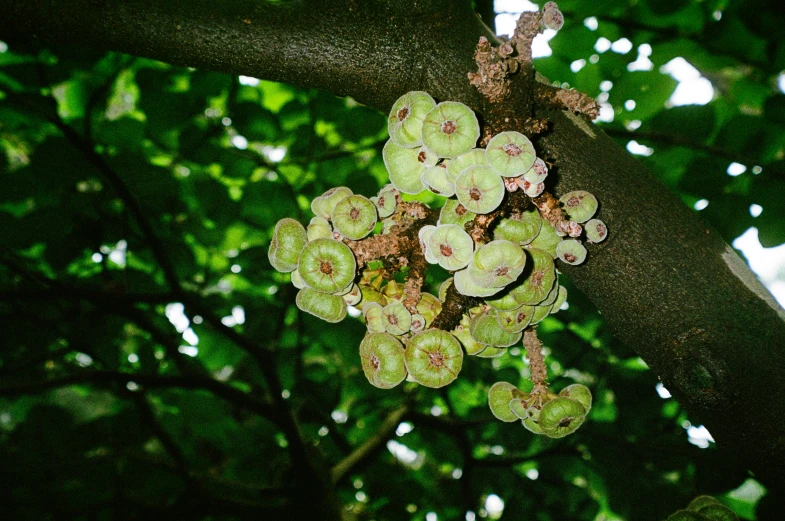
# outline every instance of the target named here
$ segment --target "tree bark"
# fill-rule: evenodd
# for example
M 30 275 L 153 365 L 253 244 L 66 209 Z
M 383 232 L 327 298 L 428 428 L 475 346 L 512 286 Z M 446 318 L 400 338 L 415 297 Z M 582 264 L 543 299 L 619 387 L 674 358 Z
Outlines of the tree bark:
M 550 119 L 550 131 L 535 142 L 540 154 L 553 163 L 556 195 L 578 188 L 592 191 L 601 202 L 600 216 L 611 230 L 605 243 L 589 246 L 589 260 L 582 266 L 559 267 L 596 304 L 619 339 L 638 352 L 693 417 L 708 427 L 721 449 L 752 470 L 765 484 L 781 486 L 784 479 L 778 463 L 785 458 L 785 314 L 744 263 L 722 238 L 599 128 L 563 111 L 538 106 L 536 116 Z M 205 0 L 0 0 L 0 40 L 31 38 L 51 44 L 76 43 L 143 56 L 178 64 L 275 80 L 349 96 L 385 112 L 400 95 L 411 90 L 427 90 L 438 100 L 459 100 L 472 106 L 486 125 L 504 126 L 503 117 L 522 109 L 527 85 L 513 82 L 516 95 L 501 106 L 492 106 L 467 82 L 467 73 L 474 70 L 473 51 L 480 35 L 494 38 L 465 1 L 286 0 L 274 4 L 256 0 L 215 1 Z

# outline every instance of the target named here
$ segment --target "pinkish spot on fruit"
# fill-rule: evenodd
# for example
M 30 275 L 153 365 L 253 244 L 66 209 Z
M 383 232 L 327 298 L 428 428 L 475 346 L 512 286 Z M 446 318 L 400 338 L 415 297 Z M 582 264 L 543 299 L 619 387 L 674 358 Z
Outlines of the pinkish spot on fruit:
M 447 244 L 441 244 L 440 247 L 440 251 L 443 256 L 448 257 L 452 255 L 453 251 L 451 247 Z
M 519 323 L 523 322 L 526 318 L 526 314 L 521 312 L 519 312 L 516 316 L 516 321 Z
M 531 285 L 536 286 L 541 286 L 544 275 L 544 271 L 537 271 L 532 274 L 531 281 Z
M 420 151 L 418 154 L 418 161 L 422 163 L 426 161 L 427 155 L 424 151 Z
M 576 256 L 570 253 L 566 253 L 564 256 L 565 261 L 570 262 L 575 262 L 577 258 L 576 257 Z
M 506 276 L 509 270 L 508 267 L 504 266 L 501 267 L 496 269 L 494 273 L 497 276 Z
M 513 143 L 508 143 L 503 146 L 502 149 L 508 156 L 512 157 L 516 157 L 522 153 L 522 149 Z
M 455 209 L 455 214 L 459 216 L 461 216 L 465 214 L 468 211 L 463 205 L 459 204 L 458 205 Z
M 380 363 L 379 359 L 375 356 L 372 355 L 369 360 L 369 362 L 372 368 L 376 370 L 380 368 Z
M 448 120 L 448 121 L 443 122 L 441 126 L 441 130 L 446 134 L 450 134 L 454 133 L 457 129 L 457 125 L 452 121 Z
M 596 230 L 600 237 L 604 237 L 607 233 L 607 229 L 605 225 L 603 224 L 597 224 L 596 226 Z
M 409 112 L 408 108 L 406 107 L 402 107 L 397 113 L 397 117 L 400 121 L 404 120 L 407 116 Z
M 428 357 L 429 359 L 429 363 L 434 366 L 438 367 L 442 367 L 444 364 L 444 358 L 443 354 L 439 352 L 429 353 Z
M 328 275 L 329 275 L 333 272 L 333 268 L 331 263 L 328 261 L 321 261 L 320 264 L 320 270 L 323 274 Z
M 567 206 L 569 207 L 573 207 L 578 206 L 581 204 L 582 198 L 577 196 L 572 196 L 567 202 Z
M 359 216 L 360 215 L 360 211 L 356 208 L 352 208 L 349 215 L 351 219 L 356 220 Z
M 396 325 L 398 324 L 398 320 L 396 316 L 393 314 L 389 315 L 387 315 L 387 319 L 391 325 Z
M 477 201 L 481 199 L 482 193 L 478 188 L 474 187 L 470 190 L 469 194 L 471 199 L 475 201 Z
M 385 203 L 385 199 L 384 196 L 380 196 L 377 201 L 379 207 L 384 207 Z

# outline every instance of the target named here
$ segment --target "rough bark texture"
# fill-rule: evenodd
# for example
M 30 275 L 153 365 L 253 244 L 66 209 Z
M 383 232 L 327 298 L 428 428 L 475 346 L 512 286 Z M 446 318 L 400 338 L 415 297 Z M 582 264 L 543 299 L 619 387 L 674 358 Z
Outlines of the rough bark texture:
M 710 228 L 625 151 L 596 127 L 566 113 L 540 108 L 535 117 L 548 117 L 552 128 L 536 142 L 539 152 L 555 165 L 556 195 L 579 188 L 591 190 L 602 203 L 600 214 L 611 232 L 604 244 L 589 247 L 589 261 L 580 267 L 560 267 L 596 304 L 619 338 L 637 351 L 694 418 L 708 426 L 718 444 L 770 486 L 783 481 L 781 466 L 785 453 L 785 315 L 733 250 Z M 155 58 L 172 63 L 258 77 L 329 90 L 386 111 L 396 98 L 408 90 L 427 90 L 438 100 L 460 100 L 472 106 L 489 128 L 507 128 L 530 114 L 518 115 L 519 101 L 527 98 L 526 85 L 513 81 L 512 96 L 503 104 L 490 106 L 467 81 L 467 73 L 474 70 L 473 52 L 481 34 L 493 38 L 466 1 L 284 1 L 275 5 L 256 0 L 217 2 L 205 0 L 0 0 L 0 39 L 33 38 L 55 44 L 78 43 Z

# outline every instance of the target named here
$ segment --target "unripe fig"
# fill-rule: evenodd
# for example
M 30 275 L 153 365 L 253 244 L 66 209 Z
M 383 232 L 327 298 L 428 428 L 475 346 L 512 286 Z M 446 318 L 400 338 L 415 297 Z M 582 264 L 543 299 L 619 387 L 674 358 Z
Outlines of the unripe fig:
M 539 158 L 536 158 L 532 166 L 528 171 L 523 174 L 523 179 L 528 181 L 532 184 L 539 184 L 544 182 L 548 174 L 548 170 L 547 166 L 543 160 Z
M 739 519 L 733 511 L 724 505 L 717 503 L 717 504 L 705 506 L 698 510 L 698 513 L 711 521 L 739 521 Z
M 474 243 L 470 236 L 460 226 L 452 224 L 439 225 L 429 236 L 427 244 L 427 249 L 432 257 L 436 259 L 438 264 L 446 270 L 453 271 L 461 269 L 467 266 L 472 258 L 474 251 Z
M 367 302 L 362 305 L 362 310 L 367 329 L 372 333 L 380 333 L 385 332 L 385 322 L 383 318 L 383 306 L 376 302 Z
M 446 167 L 447 166 L 437 165 L 425 169 L 421 176 L 421 180 L 424 186 L 432 192 L 443 197 L 450 197 L 454 195 L 455 191 L 454 181 L 448 177 Z
M 492 414 L 498 419 L 504 422 L 512 422 L 519 419 L 517 415 L 513 413 L 510 407 L 510 401 L 518 394 L 523 394 L 513 385 L 506 382 L 497 382 L 489 389 L 488 396 L 488 401 Z
M 347 312 L 346 304 L 342 297 L 325 293 L 321 293 L 310 288 L 303 288 L 298 293 L 296 297 L 296 304 L 298 308 L 323 320 L 333 323 L 339 322 L 346 316 Z
M 472 336 L 477 342 L 496 347 L 508 347 L 513 345 L 521 340 L 522 333 L 518 332 L 513 333 L 505 331 L 500 325 L 495 316 L 495 313 L 487 312 L 470 319 L 470 332 Z
M 580 190 L 565 193 L 559 200 L 564 210 L 567 214 L 570 220 L 579 223 L 583 223 L 589 220 L 596 212 L 598 205 L 597 199 L 591 193 Z
M 537 183 L 533 183 L 527 180 L 524 175 L 521 179 L 521 183 L 520 185 L 526 195 L 532 198 L 534 198 L 542 194 L 545 187 L 543 182 Z
M 496 358 L 501 356 L 508 351 L 506 347 L 499 347 L 487 345 L 483 350 L 475 355 L 479 358 Z
M 558 287 L 556 300 L 554 302 L 551 309 L 551 314 L 557 313 L 561 308 L 567 298 L 567 289 L 563 286 L 559 285 Z
M 507 131 L 495 135 L 488 143 L 486 150 L 486 158 L 489 165 L 503 177 L 516 177 L 522 175 L 532 167 L 536 158 L 535 150 L 530 140 L 524 135 L 515 131 Z
M 501 288 L 506 286 L 517 279 L 522 273 L 526 263 L 526 255 L 520 246 L 505 240 L 494 240 L 478 248 L 467 268 L 468 272 L 474 283 L 483 287 L 496 287 Z
M 548 297 L 553 287 L 556 280 L 556 275 L 554 263 L 549 254 L 541 250 L 534 248 L 528 248 L 526 252 L 528 259 L 527 263 L 531 268 L 527 268 L 522 282 L 517 286 L 511 289 L 511 293 L 519 304 L 531 305 L 535 305 L 540 303 Z
M 405 363 L 405 353 L 403 344 L 395 337 L 388 333 L 371 333 L 366 335 L 360 346 L 360 353 L 362 368 L 368 380 L 372 385 L 384 389 L 392 388 L 399 384 L 406 378 L 407 374 Z
M 398 192 L 390 183 L 381 189 L 375 199 L 371 198 L 372 202 L 376 205 L 379 217 L 383 219 L 388 217 L 394 213 L 397 203 L 397 198 Z
M 465 207 L 456 199 L 447 199 L 440 212 L 439 225 L 450 224 L 455 224 L 463 228 L 466 223 L 474 219 L 477 214 L 470 211 Z
M 536 238 L 539 233 L 542 226 L 542 220 L 536 210 L 518 214 L 514 214 L 509 217 L 501 219 L 493 231 L 493 235 L 494 239 L 504 239 L 520 245 L 524 245 L 529 243 Z
M 562 28 L 564 21 L 564 16 L 558 8 L 555 2 L 547 2 L 542 9 L 542 22 L 545 28 L 557 31 Z
M 573 265 L 581 264 L 585 260 L 587 252 L 585 247 L 578 241 L 574 239 L 563 240 L 556 248 L 556 253 L 559 259 L 566 263 Z
M 604 222 L 598 219 L 590 219 L 584 226 L 586 234 L 587 240 L 592 243 L 598 243 L 604 241 L 608 234 L 608 230 Z
M 352 284 L 351 290 L 342 296 L 347 305 L 355 306 L 359 304 L 362 299 L 362 292 L 360 288 L 357 284 Z
M 491 298 L 486 298 L 485 303 L 492 308 L 498 311 L 512 311 L 521 307 L 521 303 L 518 303 L 511 291 L 506 290 Z
M 584 385 L 576 383 L 577 384 L 572 384 L 566 387 L 559 392 L 559 395 L 567 397 L 577 401 L 582 405 L 587 415 L 591 409 L 592 403 L 592 395 L 588 387 Z
M 430 151 L 424 146 L 418 149 L 418 160 L 421 164 L 427 168 L 436 166 L 440 159 L 438 155 Z
M 268 258 L 271 264 L 277 271 L 286 273 L 294 271 L 297 267 L 300 255 L 308 240 L 305 228 L 296 220 L 289 218 L 283 218 L 276 224 L 271 242 L 268 251 Z
M 354 255 L 350 248 L 341 242 L 333 239 L 316 239 L 305 246 L 301 253 L 297 270 L 302 279 L 309 287 L 324 293 L 339 293 L 346 289 L 353 281 L 356 270 L 356 263 Z
M 296 269 L 290 273 L 292 283 L 295 288 L 300 289 L 307 287 L 307 286 L 301 277 Z
M 427 93 L 422 91 L 412 91 L 401 96 L 393 105 L 388 118 L 388 132 L 391 138 L 400 146 L 408 148 L 416 147 L 422 145 L 422 124 L 425 117 L 433 108 L 436 104 L 432 97 Z
M 549 401 L 543 405 L 540 415 L 537 421 L 544 434 L 552 438 L 559 438 L 567 435 L 575 431 L 583 422 L 585 418 L 585 408 L 577 401 L 566 397 L 560 396 Z
M 695 498 L 691 501 L 687 507 L 687 510 L 697 511 L 706 506 L 711 505 L 719 504 L 719 501 L 713 497 L 708 495 L 702 495 Z
M 534 310 L 532 314 L 531 320 L 529 325 L 536 325 L 551 313 L 552 305 L 548 304 L 540 304 L 534 306 Z
M 307 232 L 307 238 L 309 242 L 319 238 L 332 239 L 333 237 L 333 230 L 328 220 L 318 215 L 312 218 L 306 230 Z
M 454 181 L 462 171 L 471 166 L 489 166 L 487 163 L 485 149 L 479 148 L 474 148 L 454 158 L 449 164 L 447 168 L 449 177 L 450 176 Z
M 468 272 L 468 269 L 464 269 L 454 273 L 453 282 L 455 288 L 461 295 L 471 296 L 485 298 L 500 292 L 503 288 L 489 287 L 481 287 L 474 282 Z
M 358 240 L 363 238 L 369 234 L 373 229 L 377 221 L 377 210 L 375 205 L 367 198 L 361 195 L 353 195 L 345 198 L 338 203 L 333 210 L 332 219 L 334 225 L 337 231 L 347 238 L 353 240 Z
M 399 301 L 393 301 L 382 309 L 382 318 L 384 325 L 386 331 L 391 334 L 400 336 L 409 331 L 411 327 L 411 322 L 412 318 L 410 313 Z
M 552 259 L 556 259 L 556 247 L 560 244 L 562 240 L 550 223 L 544 221 L 539 233 L 535 239 L 527 246 L 530 248 L 535 248 L 546 252 L 550 255 Z
M 411 194 L 417 194 L 425 190 L 425 186 L 422 184 L 421 175 L 425 167 L 418 159 L 418 150 L 414 148 L 404 148 L 389 140 L 385 145 L 382 152 L 384 163 L 388 171 L 392 186 L 401 192 Z
M 529 431 L 535 434 L 543 434 L 542 430 L 537 422 L 530 418 L 526 418 L 522 420 L 523 426 Z
M 460 342 L 463 346 L 467 355 L 477 355 L 487 347 L 486 345 L 478 342 L 471 336 L 469 329 L 469 319 L 465 315 L 460 325 L 453 330 L 452 333 Z
M 422 315 L 426 322 L 426 325 L 430 324 L 442 310 L 442 302 L 435 296 L 426 292 L 422 292 L 420 300 L 416 305 L 416 309 L 419 314 Z
M 352 191 L 348 187 L 340 186 L 329 190 L 322 195 L 314 199 L 311 204 L 311 208 L 314 214 L 328 220 L 331 219 L 332 212 L 336 204 L 346 197 L 352 195 Z
M 487 214 L 494 210 L 501 204 L 505 191 L 504 184 L 501 177 L 492 169 L 486 166 L 469 166 L 455 179 L 455 193 L 460 203 L 470 211 L 480 214 Z
M 411 322 L 410 331 L 413 333 L 417 333 L 424 330 L 426 326 L 426 321 L 422 314 L 415 314 L 411 316 Z
M 460 343 L 450 333 L 436 329 L 429 329 L 412 336 L 406 347 L 405 354 L 405 362 L 409 373 L 415 381 L 427 387 L 439 388 L 453 382 L 462 368 L 463 354 Z
M 452 158 L 469 151 L 475 146 L 480 135 L 479 123 L 475 114 L 468 106 L 458 102 L 448 101 L 437 104 L 428 114 L 423 121 L 422 132 L 423 145 L 428 149 L 441 157 Z
M 497 311 L 496 318 L 500 327 L 505 331 L 509 333 L 517 333 L 522 331 L 531 323 L 535 308 L 532 306 L 523 305 L 516 309 L 511 311 Z

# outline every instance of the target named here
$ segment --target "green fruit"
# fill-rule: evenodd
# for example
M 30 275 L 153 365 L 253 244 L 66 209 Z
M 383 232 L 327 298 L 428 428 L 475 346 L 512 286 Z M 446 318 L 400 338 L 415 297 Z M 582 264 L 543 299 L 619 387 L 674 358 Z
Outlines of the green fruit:
M 505 192 L 504 181 L 494 170 L 487 166 L 469 166 L 455 179 L 455 193 L 460 203 L 470 211 L 480 214 L 486 214 L 496 209 L 502 202 Z
M 377 209 L 373 202 L 361 195 L 353 195 L 345 198 L 338 203 L 335 207 L 332 214 L 332 221 L 337 231 L 347 238 L 354 240 L 362 239 L 372 231 L 377 221 Z
M 422 144 L 422 125 L 426 115 L 431 111 L 436 104 L 432 97 L 428 93 L 421 91 L 411 91 L 400 97 L 394 104 L 388 117 L 388 132 L 391 138 L 400 146 L 408 148 L 416 147 Z
M 528 181 L 532 184 L 536 184 L 543 183 L 547 177 L 548 173 L 548 169 L 547 166 L 543 160 L 539 158 L 536 158 L 532 166 L 528 171 L 523 174 L 523 178 Z
M 399 301 L 393 301 L 382 309 L 382 320 L 386 331 L 391 334 L 396 335 L 402 335 L 410 330 L 412 317 L 409 311 Z
M 463 228 L 466 223 L 474 219 L 477 214 L 470 211 L 465 207 L 456 199 L 447 199 L 440 212 L 440 215 L 438 223 L 439 225 L 448 224 L 455 224 L 460 226 Z
M 442 310 L 442 301 L 434 295 L 422 291 L 420 301 L 416 304 L 416 309 L 419 314 L 422 315 L 426 322 L 426 325 L 431 323 Z
M 568 239 L 562 241 L 558 246 L 557 244 L 556 253 L 558 258 L 567 264 L 576 265 L 580 264 L 586 260 L 587 250 L 580 242 L 574 239 Z
M 358 305 L 362 299 L 362 292 L 360 288 L 357 284 L 352 284 L 350 291 L 343 295 L 342 296 L 347 305 L 354 306 Z
M 468 272 L 474 283 L 482 287 L 494 287 L 501 288 L 506 286 L 517 279 L 522 273 L 526 263 L 526 255 L 520 246 L 505 240 L 494 240 L 478 248 L 467 268 Z
M 580 403 L 583 407 L 587 415 L 591 409 L 592 403 L 592 395 L 588 387 L 584 385 L 575 383 L 577 384 L 572 384 L 566 387 L 559 392 L 559 396 L 564 396 L 572 399 Z
M 390 184 L 388 184 L 380 190 L 376 198 L 371 198 L 371 200 L 376 206 L 379 217 L 383 219 L 388 217 L 393 214 L 396 208 L 398 191 Z
M 523 426 L 532 433 L 537 434 L 543 434 L 542 430 L 537 422 L 530 418 L 526 418 L 522 420 Z
M 496 318 L 501 328 L 505 331 L 511 333 L 521 332 L 531 323 L 535 308 L 532 306 L 525 306 L 525 305 L 511 311 L 497 311 Z
M 401 192 L 411 194 L 417 194 L 425 190 L 425 186 L 422 184 L 421 177 L 425 167 L 418 159 L 418 150 L 414 148 L 403 148 L 391 140 L 385 144 L 382 154 L 384 163 L 387 169 L 392 186 Z
M 584 228 L 588 242 L 597 243 L 601 242 L 607 238 L 608 233 L 607 228 L 604 222 L 598 219 L 592 219 L 585 223 Z
M 339 322 L 346 316 L 347 312 L 346 304 L 342 297 L 325 293 L 321 293 L 310 288 L 303 288 L 296 294 L 296 304 L 298 308 L 321 319 L 331 323 L 335 323 Z
M 739 519 L 733 511 L 724 505 L 717 503 L 718 504 L 708 505 L 703 507 L 698 510 L 699 514 L 707 518 L 711 521 L 739 521 Z
M 336 204 L 346 197 L 350 196 L 354 193 L 347 187 L 340 186 L 330 189 L 322 195 L 314 199 L 311 204 L 311 208 L 314 214 L 325 219 L 330 219 L 334 208 Z
M 447 101 L 438 104 L 428 113 L 423 122 L 422 131 L 422 140 L 425 147 L 441 157 L 451 158 L 456 157 L 472 149 L 475 145 L 480 136 L 479 123 L 475 114 L 469 107 L 459 102 Z
M 449 224 L 438 226 L 429 236 L 427 242 L 427 248 L 431 256 L 436 259 L 437 263 L 446 270 L 453 271 L 461 269 L 467 266 L 472 258 L 473 253 L 474 243 L 470 236 L 459 225 Z
M 540 231 L 543 221 L 536 210 L 532 210 L 521 214 L 514 214 L 510 217 L 501 219 L 493 231 L 493 235 L 494 239 L 504 239 L 520 245 L 528 244 L 536 238 Z
M 597 199 L 591 193 L 580 190 L 569 192 L 563 195 L 559 200 L 564 210 L 567 214 L 570 220 L 579 223 L 583 223 L 589 220 L 596 212 L 598 205 Z
M 501 348 L 488 345 L 484 349 L 475 355 L 479 358 L 496 358 L 502 355 L 507 352 L 507 348 Z
M 564 21 L 564 16 L 558 8 L 556 2 L 547 2 L 542 9 L 542 23 L 545 28 L 556 31 L 562 28 Z
M 387 333 L 372 333 L 365 336 L 360 346 L 360 353 L 362 368 L 369 382 L 376 387 L 387 389 L 394 387 L 402 382 L 407 375 L 404 346 L 396 337 Z
M 691 501 L 687 507 L 688 510 L 697 511 L 706 506 L 711 505 L 719 504 L 719 501 L 713 497 L 708 495 L 702 495 L 695 498 Z
M 686 510 L 680 510 L 670 515 L 667 519 L 667 521 L 710 521 L 709 519 L 702 515 L 697 512 Z
M 333 230 L 328 220 L 318 215 L 312 218 L 306 230 L 307 232 L 307 238 L 309 242 L 320 238 L 331 239 L 333 238 Z
M 290 275 L 293 286 L 298 289 L 302 289 L 308 286 L 305 283 L 302 279 L 302 278 L 296 270 L 293 270 Z
M 548 253 L 534 248 L 526 249 L 526 256 L 530 258 L 527 264 L 532 267 L 527 269 L 522 281 L 519 285 L 511 289 L 511 293 L 519 304 L 531 305 L 535 305 L 540 303 L 548 297 L 553 287 L 557 277 L 553 260 Z
M 417 314 L 413 314 L 415 315 L 411 315 L 411 321 L 410 332 L 417 333 L 424 330 L 427 324 L 425 319 L 423 315 Z
M 458 292 L 463 295 L 483 298 L 491 296 L 501 291 L 503 288 L 489 287 L 481 287 L 474 282 L 468 272 L 468 269 L 464 269 L 459 271 L 455 272 L 453 279 L 453 284 Z
M 431 264 L 438 264 L 438 256 L 437 258 L 434 248 L 429 247 L 431 235 L 436 231 L 436 226 L 430 225 L 425 225 L 420 228 L 418 235 L 420 246 L 426 261 Z
M 583 406 L 577 401 L 563 396 L 559 396 L 547 402 L 543 406 L 537 421 L 544 434 L 552 438 L 559 438 L 567 435 L 575 431 L 584 421 L 586 412 Z
M 554 302 L 551 309 L 551 315 L 559 311 L 567 298 L 567 289 L 563 286 L 559 285 L 558 287 L 556 300 Z
M 458 327 L 452 331 L 453 335 L 458 339 L 465 349 L 467 355 L 477 355 L 487 347 L 486 345 L 478 342 L 471 336 L 468 325 L 468 318 L 464 316 L 464 319 Z
M 530 182 L 525 176 L 521 178 L 522 180 L 521 187 L 526 195 L 530 197 L 530 198 L 534 198 L 542 194 L 545 188 L 545 187 L 543 182 L 536 183 Z
M 428 167 L 433 167 L 437 165 L 440 159 L 438 155 L 430 151 L 425 147 L 420 147 L 418 150 L 418 160 L 423 166 Z M 447 165 L 444 165 L 446 169 Z
M 551 313 L 552 305 L 548 304 L 546 305 L 537 305 L 533 306 L 534 310 L 532 314 L 531 320 L 529 325 L 536 325 Z
M 453 180 L 448 177 L 446 167 L 440 164 L 432 167 L 426 168 L 421 175 L 421 180 L 424 186 L 432 192 L 443 197 L 450 197 L 454 195 L 455 191 L 455 186 Z
M 477 342 L 491 346 L 498 347 L 508 347 L 513 345 L 520 341 L 522 336 L 522 332 L 509 332 L 504 330 L 500 325 L 496 318 L 495 313 L 491 312 L 487 312 L 474 317 L 470 321 L 470 331 L 471 335 Z
M 450 333 L 435 329 L 429 329 L 412 336 L 406 347 L 405 354 L 405 363 L 410 374 L 415 381 L 427 387 L 439 388 L 453 382 L 462 368 L 463 354 L 460 343 Z
M 528 246 L 531 248 L 535 248 L 547 252 L 554 260 L 556 257 L 556 248 L 562 240 L 550 223 L 544 222 L 538 235 Z
M 511 292 L 506 290 L 491 298 L 486 298 L 485 303 L 492 308 L 498 311 L 514 311 L 522 306 L 515 299 Z
M 486 148 L 486 158 L 489 165 L 503 177 L 516 177 L 522 175 L 532 167 L 536 158 L 535 150 L 530 140 L 523 134 L 514 131 L 500 132 L 490 140 Z
M 356 266 L 356 261 L 353 253 L 350 248 L 341 242 L 333 239 L 316 239 L 305 246 L 302 251 L 297 269 L 302 279 L 309 287 L 324 293 L 339 293 L 348 288 L 355 278 Z
M 271 242 L 268 251 L 268 258 L 271 264 L 277 271 L 285 273 L 294 271 L 297 267 L 301 253 L 308 240 L 305 228 L 296 220 L 289 218 L 284 218 L 276 224 Z
M 519 419 L 517 415 L 510 410 L 510 402 L 516 395 L 522 393 L 513 385 L 506 382 L 497 382 L 489 389 L 488 396 L 488 401 L 491 412 L 496 418 L 504 422 L 512 422 Z
M 448 174 L 454 181 L 462 171 L 471 166 L 479 165 L 480 166 L 488 166 L 485 153 L 485 149 L 479 148 L 474 148 L 465 153 L 458 156 L 451 161 L 447 168 Z
M 385 332 L 385 322 L 383 318 L 383 306 L 376 302 L 367 302 L 362 305 L 362 310 L 368 331 L 372 333 L 381 333 Z

